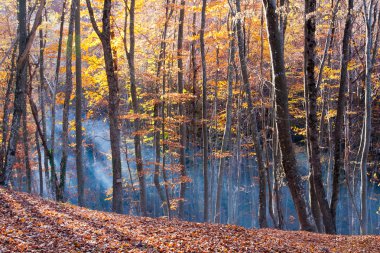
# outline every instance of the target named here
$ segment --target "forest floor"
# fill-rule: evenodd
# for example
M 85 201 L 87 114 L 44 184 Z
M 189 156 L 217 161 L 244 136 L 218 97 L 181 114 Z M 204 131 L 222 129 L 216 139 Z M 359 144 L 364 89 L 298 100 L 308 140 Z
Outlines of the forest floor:
M 16 192 L 0 187 L 0 252 L 52 252 L 56 253 L 65 252 L 303 252 L 380 252 L 379 240 L 380 236 L 334 236 L 303 232 L 282 231 L 271 229 L 245 229 L 238 226 L 194 223 L 175 220 L 169 221 L 164 218 L 144 218 L 90 210 L 68 204 L 58 203 L 40 198 L 29 194 Z

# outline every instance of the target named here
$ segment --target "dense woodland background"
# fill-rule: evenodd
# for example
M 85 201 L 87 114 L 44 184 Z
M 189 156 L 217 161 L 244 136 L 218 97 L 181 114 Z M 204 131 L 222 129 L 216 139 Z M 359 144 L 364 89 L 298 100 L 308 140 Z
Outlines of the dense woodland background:
M 121 1 L 101 0 L 27 0 L 9 1 L 1 0 L 0 53 L 1 140 L 0 153 L 0 184 L 61 201 L 67 201 L 91 208 L 143 216 L 177 218 L 194 221 L 236 224 L 248 227 L 268 227 L 348 234 L 380 233 L 380 122 L 378 45 L 380 37 L 380 2 L 376 0 L 278 0 L 192 0 L 127 0 Z

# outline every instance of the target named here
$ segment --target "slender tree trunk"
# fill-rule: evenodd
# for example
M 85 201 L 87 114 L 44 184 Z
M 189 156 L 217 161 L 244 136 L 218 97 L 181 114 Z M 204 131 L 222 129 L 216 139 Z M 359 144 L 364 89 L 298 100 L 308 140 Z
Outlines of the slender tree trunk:
M 226 160 L 225 155 L 229 151 L 231 138 L 232 116 L 232 98 L 233 80 L 234 74 L 233 76 L 234 69 L 233 65 L 235 54 L 235 27 L 233 26 L 231 30 L 232 32 L 230 39 L 229 46 L 229 50 L 228 71 L 227 75 L 228 83 L 228 89 L 226 109 L 226 120 L 223 137 L 221 151 L 221 157 L 219 161 L 218 178 L 217 184 L 216 201 L 215 212 L 215 216 L 214 223 L 221 223 L 221 211 L 220 211 L 222 191 L 223 187 L 223 180 L 225 164 Z
M 128 61 L 130 81 L 131 89 L 132 107 L 136 115 L 140 112 L 139 107 L 139 103 L 137 95 L 136 79 L 135 72 L 135 31 L 134 27 L 135 23 L 135 0 L 131 0 L 130 8 L 129 12 L 130 20 L 129 26 L 130 46 L 128 56 Z M 134 126 L 135 130 L 134 141 L 135 151 L 136 167 L 139 181 L 140 189 L 140 200 L 141 216 L 147 216 L 146 203 L 146 186 L 144 173 L 142 153 L 140 130 L 140 119 L 136 118 L 134 121 Z
M 267 227 L 266 210 L 266 179 L 265 177 L 266 173 L 263 159 L 263 155 L 262 151 L 260 134 L 258 130 L 256 115 L 255 109 L 253 104 L 250 85 L 245 53 L 244 52 L 244 43 L 242 25 L 240 17 L 236 22 L 237 35 L 238 41 L 239 57 L 241 68 L 241 73 L 244 85 L 245 92 L 247 96 L 248 106 L 250 112 L 252 132 L 253 136 L 254 146 L 256 153 L 257 163 L 259 174 L 259 221 L 260 227 Z M 236 12 L 241 13 L 240 0 L 236 0 Z
M 164 212 L 170 220 L 170 208 L 167 201 L 165 193 L 161 187 L 159 180 L 161 155 L 160 134 L 159 121 L 156 119 L 159 117 L 160 105 L 159 103 L 155 103 L 154 108 L 154 119 L 155 117 L 154 123 L 155 131 L 154 135 L 155 147 L 155 166 L 154 179 L 154 183 L 159 195 L 160 199 L 164 206 Z M 156 85 L 156 94 L 159 95 L 159 81 L 161 78 L 162 69 L 165 68 L 166 46 L 166 40 L 169 21 L 173 11 L 173 9 L 169 9 L 169 0 L 166 0 L 165 13 L 165 21 L 160 46 L 160 50 L 157 65 L 157 69 L 156 76 L 157 80 Z M 164 114 L 164 110 L 160 110 L 163 112 Z M 164 117 L 162 114 L 162 118 Z
M 26 0 L 18 0 L 18 6 L 19 10 L 18 14 L 19 26 L 18 30 L 19 36 L 19 54 L 16 66 L 16 81 L 14 103 L 14 109 L 9 141 L 4 172 L 0 179 L 0 184 L 1 184 L 7 187 L 11 179 L 11 175 L 14 163 L 16 162 L 17 144 L 19 136 L 19 131 L 25 98 L 27 81 L 27 66 L 28 56 L 31 49 L 38 26 L 41 22 L 43 9 L 45 5 L 45 0 L 42 0 L 36 14 L 34 22 L 29 34 L 27 34 L 27 24 L 26 17 L 27 19 Z
M 39 193 L 42 198 L 43 196 L 43 171 L 42 160 L 42 156 L 40 144 L 39 140 L 38 131 L 35 131 L 35 138 L 37 154 L 38 161 L 39 177 Z
M 85 206 L 84 194 L 85 184 L 83 172 L 83 148 L 82 144 L 83 140 L 82 121 L 82 83 L 81 46 L 81 14 L 80 16 L 81 5 L 80 4 L 81 0 L 76 0 L 75 23 L 75 53 L 76 57 L 75 70 L 76 83 L 75 116 L 76 150 L 75 148 L 76 156 L 76 167 L 77 177 L 78 199 L 78 206 Z
M 64 100 L 62 118 L 62 155 L 60 165 L 60 180 L 58 188 L 56 190 L 56 197 L 57 201 L 64 201 L 66 174 L 68 156 L 69 148 L 69 115 L 70 103 L 72 92 L 73 87 L 72 60 L 72 56 L 74 24 L 75 16 L 75 10 L 76 0 L 72 0 L 70 11 L 70 16 L 69 23 L 67 44 L 66 53 L 66 82 L 64 90 Z
M 342 139 L 343 119 L 346 101 L 346 89 L 348 82 L 348 65 L 350 57 L 350 42 L 352 31 L 352 20 L 353 0 L 348 0 L 348 7 L 343 37 L 342 47 L 341 52 L 342 56 L 341 57 L 340 82 L 338 100 L 337 111 L 337 115 L 335 120 L 334 141 L 335 146 L 334 149 L 334 156 L 333 179 L 333 184 L 331 201 L 330 206 L 334 226 L 336 231 L 336 210 L 339 198 L 340 185 L 341 163 L 341 147 Z
M 278 27 L 278 15 L 276 11 L 276 1 L 272 0 L 263 0 L 263 4 L 266 11 L 267 29 L 269 40 L 274 78 L 276 109 L 276 120 L 278 128 L 278 132 L 280 147 L 282 155 L 282 165 L 284 169 L 292 197 L 295 205 L 302 230 L 313 231 L 317 230 L 308 204 L 306 200 L 305 191 L 300 175 L 297 169 L 295 154 L 291 138 L 288 102 L 288 93 L 284 58 L 283 41 L 283 37 Z
M 201 60 L 202 64 L 202 138 L 203 144 L 202 142 L 203 156 L 203 168 L 204 190 L 204 220 L 205 222 L 209 221 L 209 196 L 208 163 L 208 141 L 207 134 L 208 132 L 206 119 L 207 121 L 207 76 L 206 61 L 206 57 L 204 37 L 205 24 L 206 20 L 206 16 L 207 0 L 202 0 L 201 22 L 200 37 Z
M 15 47 L 12 54 L 10 74 L 7 84 L 7 88 L 5 96 L 5 100 L 3 108 L 3 112 L 2 133 L 2 138 L 0 153 L 0 178 L 3 173 L 5 162 L 6 148 L 9 130 L 9 120 L 10 112 L 11 94 L 13 91 L 14 87 L 14 77 L 16 65 L 16 52 L 17 46 L 15 46 Z
M 181 0 L 180 5 L 181 5 L 179 13 L 179 20 L 177 42 L 177 61 L 178 73 L 177 71 L 178 93 L 183 94 L 184 89 L 183 70 L 184 72 L 183 61 L 183 45 L 185 13 L 185 0 Z M 184 217 L 184 206 L 186 187 L 186 179 L 185 181 L 186 173 L 185 156 L 186 134 L 186 127 L 185 122 L 180 122 L 180 156 L 179 161 L 181 168 L 181 176 L 180 195 L 180 199 L 178 211 L 179 217 L 182 218 Z M 184 116 L 184 106 L 181 101 L 179 104 L 179 116 Z M 205 212 L 205 220 L 208 219 L 208 212 Z M 208 187 L 204 189 L 207 193 Z M 207 182 L 207 177 L 205 178 L 206 182 Z M 207 208 L 208 211 L 208 204 L 206 205 Z
M 51 138 L 50 143 L 51 141 L 50 153 L 53 158 L 55 155 L 55 136 L 56 114 L 56 100 L 57 88 L 59 84 L 59 75 L 61 62 L 62 48 L 63 34 L 64 30 L 65 12 L 67 0 L 64 0 L 63 4 L 61 17 L 60 22 L 60 32 L 58 44 L 57 63 L 56 61 L 55 77 L 53 87 L 52 95 L 51 116 Z M 59 187 L 59 182 L 57 182 L 56 177 L 55 163 L 54 158 L 51 164 L 51 177 L 50 175 L 51 180 L 50 184 L 51 184 L 53 195 L 57 196 L 57 187 Z
M 29 157 L 29 153 L 28 134 L 27 113 L 27 112 L 26 93 L 23 95 L 25 95 L 23 109 L 22 122 L 23 120 L 23 137 L 24 157 L 24 164 L 26 172 L 26 189 L 28 193 L 31 193 L 32 189 L 32 175 L 30 162 Z
M 112 211 L 123 214 L 123 200 L 122 177 L 121 163 L 120 144 L 119 114 L 119 106 L 120 102 L 118 80 L 115 70 L 114 62 L 112 53 L 111 40 L 111 0 L 104 0 L 102 23 L 102 31 L 99 30 L 94 15 L 90 0 L 86 0 L 87 5 L 92 25 L 102 43 L 105 63 L 108 87 L 109 91 L 108 102 L 108 112 L 110 128 L 111 153 L 112 157 L 113 187 Z
M 374 10 L 374 1 L 372 0 L 369 1 L 363 0 L 364 13 L 366 26 L 365 60 L 365 75 L 364 100 L 365 104 L 364 108 L 363 129 L 361 138 L 362 146 L 362 151 L 360 155 L 361 186 L 361 213 L 360 234 L 366 234 L 368 226 L 367 193 L 367 162 L 371 138 L 371 124 L 372 102 L 372 82 L 371 77 L 373 69 L 374 62 L 372 58 L 373 34 L 374 28 L 373 19 L 376 23 L 377 16 L 373 17 L 376 13 L 377 10 Z M 375 49 L 374 60 L 376 53 Z M 376 6 L 377 9 L 377 3 Z

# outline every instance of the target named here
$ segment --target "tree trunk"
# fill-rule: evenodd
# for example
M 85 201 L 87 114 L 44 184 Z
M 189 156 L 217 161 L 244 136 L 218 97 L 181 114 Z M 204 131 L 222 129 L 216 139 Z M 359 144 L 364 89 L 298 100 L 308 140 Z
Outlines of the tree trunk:
M 73 36 L 74 24 L 75 14 L 75 10 L 76 0 L 72 0 L 70 11 L 70 16 L 69 23 L 67 44 L 66 53 L 66 82 L 64 90 L 64 100 L 62 118 L 62 155 L 60 165 L 60 180 L 58 188 L 56 190 L 56 197 L 57 201 L 64 201 L 66 174 L 68 156 L 69 146 L 69 113 L 71 96 L 72 94 L 73 84 L 72 77 L 73 79 L 72 70 L 72 58 Z
M 180 5 L 181 5 L 179 13 L 179 20 L 177 42 L 177 61 L 178 73 L 177 71 L 178 93 L 183 95 L 184 87 L 183 73 L 184 69 L 182 56 L 183 58 L 183 43 L 185 8 L 185 0 L 181 0 Z M 179 161 L 181 168 L 181 176 L 180 195 L 180 199 L 178 211 L 179 218 L 183 218 L 184 212 L 184 206 L 186 187 L 185 177 L 186 177 L 185 153 L 186 137 L 186 127 L 185 122 L 180 122 L 180 156 Z M 184 116 L 184 106 L 181 101 L 179 104 L 179 116 Z M 205 204 L 204 210 L 208 209 L 208 204 L 205 199 Z M 205 220 L 208 220 L 208 210 L 205 214 Z M 204 189 L 208 197 L 208 187 Z M 204 180 L 207 182 L 207 176 Z
M 202 0 L 201 22 L 200 37 L 201 60 L 202 64 L 202 138 L 203 144 L 202 142 L 203 156 L 203 168 L 204 190 L 204 222 L 209 221 L 209 197 L 208 162 L 208 143 L 207 132 L 208 134 L 207 125 L 207 80 L 206 57 L 204 35 L 206 16 L 207 0 Z
M 10 75 L 7 84 L 7 88 L 5 96 L 5 100 L 3 108 L 3 112 L 2 133 L 2 138 L 0 153 L 0 179 L 3 174 L 4 167 L 5 163 L 6 148 L 8 135 L 9 131 L 9 120 L 10 112 L 11 94 L 13 91 L 14 87 L 14 80 L 16 64 L 16 51 L 17 47 L 16 44 L 12 54 L 11 64 Z
M 111 43 L 111 27 L 110 23 L 111 15 L 111 0 L 104 0 L 102 23 L 102 33 L 99 29 L 96 22 L 90 0 L 86 0 L 87 5 L 92 25 L 102 43 L 105 63 L 109 93 L 108 100 L 108 112 L 110 128 L 111 153 L 112 157 L 113 187 L 112 212 L 123 213 L 123 200 L 122 177 L 121 165 L 120 142 L 119 115 L 119 106 L 120 100 L 117 73 L 116 75 L 112 52 Z
M 244 43 L 241 19 L 239 17 L 236 22 L 237 35 L 238 39 L 239 58 L 241 67 L 241 73 L 244 85 L 245 92 L 247 96 L 248 108 L 250 112 L 252 132 L 254 144 L 254 146 L 256 153 L 257 163 L 259 174 L 259 221 L 260 227 L 267 227 L 266 210 L 266 179 L 265 177 L 266 173 L 263 158 L 260 136 L 258 129 L 255 109 L 253 104 L 250 85 L 248 72 L 245 53 L 244 52 Z M 241 13 L 240 0 L 236 0 L 236 12 Z
M 230 39 L 229 48 L 228 73 L 227 72 L 228 85 L 228 89 L 226 109 L 226 120 L 223 137 L 221 151 L 221 157 L 219 161 L 219 165 L 218 176 L 216 197 L 215 216 L 214 223 L 221 223 L 221 215 L 220 211 L 222 191 L 223 187 L 223 180 L 225 164 L 226 160 L 225 157 L 225 153 L 229 151 L 231 138 L 232 116 L 232 103 L 233 77 L 233 73 L 234 69 L 233 65 L 235 54 L 235 27 L 233 26 L 231 30 L 232 32 Z
M 343 119 L 346 101 L 346 89 L 348 81 L 348 65 L 350 57 L 350 42 L 352 31 L 352 20 L 353 0 L 348 0 L 348 10 L 346 18 L 341 51 L 342 56 L 341 57 L 340 82 L 338 98 L 337 113 L 335 121 L 334 140 L 335 147 L 334 148 L 334 156 L 333 179 L 333 184 L 331 202 L 330 207 L 334 226 L 336 231 L 336 211 L 339 198 L 340 185 L 341 163 L 341 147 L 342 139 Z
M 24 157 L 24 164 L 26 172 L 26 189 L 28 193 L 31 193 L 32 189 L 32 175 L 30 162 L 29 157 L 29 152 L 28 133 L 27 114 L 27 112 L 26 93 L 25 93 L 23 113 L 22 117 L 23 125 L 23 137 Z
M 131 0 L 130 8 L 129 12 L 130 16 L 129 30 L 130 42 L 130 46 L 128 56 L 128 62 L 131 88 L 132 106 L 134 113 L 137 114 L 140 112 L 139 107 L 139 103 L 137 95 L 136 79 L 135 72 L 135 31 L 134 27 L 135 23 L 135 0 Z M 135 151 L 136 167 L 139 181 L 140 189 L 140 200 L 141 216 L 147 216 L 146 203 L 146 186 L 144 173 L 142 153 L 140 130 L 140 119 L 137 117 L 134 121 L 134 126 L 135 130 L 134 141 Z
M 320 154 L 318 132 L 317 101 L 318 93 L 318 89 L 315 77 L 315 69 L 316 55 L 315 51 L 316 43 L 315 35 L 316 27 L 315 17 L 316 5 L 316 0 L 306 0 L 305 3 L 305 49 L 304 58 L 305 70 L 305 100 L 308 105 L 306 108 L 307 145 L 309 146 L 309 157 L 311 172 L 311 177 L 314 183 L 310 185 L 310 190 L 314 192 L 321 212 L 326 233 L 333 234 L 336 232 L 326 196 L 322 178 L 322 170 L 320 158 Z
M 288 93 L 283 48 L 283 37 L 278 27 L 278 15 L 276 11 L 276 2 L 273 0 L 263 0 L 263 4 L 266 11 L 267 29 L 269 40 L 274 79 L 276 108 L 276 120 L 278 128 L 278 132 L 280 147 L 282 155 L 282 165 L 284 169 L 292 197 L 295 205 L 302 230 L 313 231 L 317 230 L 308 204 L 306 200 L 304 187 L 302 183 L 300 175 L 297 169 L 297 165 L 291 137 L 288 102 Z
M 85 185 L 83 171 L 83 148 L 82 144 L 83 140 L 82 125 L 82 82 L 81 49 L 81 18 L 80 11 L 81 9 L 80 0 L 76 0 L 75 23 L 75 51 L 76 58 L 75 68 L 76 84 L 75 115 L 75 122 L 76 144 L 76 150 L 75 148 L 76 156 L 76 167 L 77 177 L 78 199 L 78 206 L 85 206 L 84 193 L 84 187 Z
M 51 141 L 50 152 L 51 156 L 54 157 L 55 155 L 55 136 L 56 114 L 56 100 L 57 88 L 59 84 L 59 76 L 61 60 L 62 48 L 63 34 L 64 30 L 65 12 L 67 0 L 64 0 L 63 4 L 61 17 L 60 22 L 60 32 L 58 46 L 57 60 L 55 72 L 55 76 L 53 90 L 52 94 L 51 117 L 51 138 L 50 143 Z M 57 195 L 56 191 L 59 183 L 55 180 L 56 176 L 55 163 L 54 158 L 51 164 L 51 183 L 50 183 L 52 188 L 53 194 Z
M 376 20 L 377 17 L 373 17 L 376 13 L 377 10 L 374 10 L 374 1 L 370 0 L 368 4 L 366 0 L 363 0 L 364 13 L 366 26 L 365 60 L 365 75 L 364 100 L 365 104 L 364 108 L 363 129 L 361 138 L 362 146 L 362 151 L 360 155 L 361 186 L 360 192 L 361 194 L 361 213 L 360 234 L 366 234 L 368 225 L 367 194 L 367 162 L 371 138 L 371 124 L 372 102 L 372 82 L 371 77 L 373 69 L 374 61 L 376 54 L 376 43 L 375 48 L 373 59 L 372 58 L 373 34 L 374 27 L 373 20 L 377 21 Z M 376 6 L 377 9 L 377 3 Z
M 1 184 L 7 187 L 11 179 L 11 175 L 14 163 L 16 162 L 17 144 L 19 136 L 19 131 L 25 98 L 27 81 L 27 64 L 28 56 L 32 46 L 37 29 L 41 21 L 43 9 L 45 5 L 45 0 L 42 0 L 36 14 L 34 22 L 29 34 L 27 34 L 27 24 L 26 17 L 27 19 L 26 0 L 18 0 L 18 6 L 19 10 L 18 15 L 19 26 L 18 30 L 19 36 L 19 54 L 16 66 L 16 81 L 14 101 L 14 109 L 9 141 L 4 172 L 0 180 L 0 184 Z

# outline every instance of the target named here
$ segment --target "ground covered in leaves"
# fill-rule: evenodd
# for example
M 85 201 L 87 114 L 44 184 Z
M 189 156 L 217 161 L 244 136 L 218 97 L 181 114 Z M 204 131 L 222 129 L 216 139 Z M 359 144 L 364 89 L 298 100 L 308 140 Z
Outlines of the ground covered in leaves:
M 67 204 L 57 203 L 39 198 L 28 194 L 15 192 L 0 188 L 0 252 L 133 252 L 380 252 L 379 237 L 371 236 L 332 236 L 303 232 L 280 231 L 271 229 L 249 230 L 237 226 L 194 223 L 179 221 L 169 221 L 163 218 L 158 219 L 134 217 L 90 210 Z

